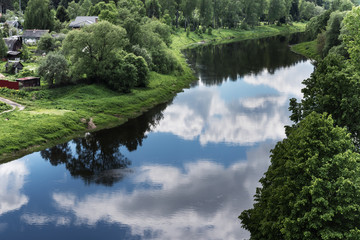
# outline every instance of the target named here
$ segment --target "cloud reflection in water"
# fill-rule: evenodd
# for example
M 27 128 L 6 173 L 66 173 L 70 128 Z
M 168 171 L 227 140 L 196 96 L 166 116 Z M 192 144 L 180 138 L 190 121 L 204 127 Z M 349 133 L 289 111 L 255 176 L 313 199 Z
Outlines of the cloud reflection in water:
M 25 178 L 29 173 L 24 161 L 14 161 L 0 165 L 0 216 L 11 211 L 17 210 L 28 203 L 29 199 L 26 195 L 24 195 L 21 191 L 25 183 Z
M 132 233 L 144 237 L 145 232 L 150 231 L 156 234 L 158 239 L 239 239 L 248 237 L 248 233 L 240 227 L 240 223 L 236 216 L 243 210 L 252 206 L 252 197 L 258 184 L 258 180 L 269 165 L 268 154 L 273 144 L 269 143 L 250 150 L 247 154 L 247 161 L 239 161 L 227 167 L 209 160 L 200 160 L 196 162 L 185 164 L 184 171 L 172 166 L 147 165 L 140 168 L 133 180 L 138 187 L 132 192 L 118 191 L 110 193 L 99 193 L 80 196 L 74 193 L 58 192 L 53 193 L 52 197 L 58 209 L 74 216 L 73 223 L 77 225 L 88 225 L 93 226 L 102 221 L 111 224 L 115 223 L 128 225 L 131 227 Z M 144 185 L 151 186 L 145 189 Z
M 164 119 L 152 130 L 155 132 L 162 132 L 171 133 L 180 137 L 186 140 L 193 140 L 198 138 L 201 144 L 216 143 L 224 142 L 239 145 L 252 145 L 258 142 L 263 142 L 267 140 L 278 140 L 285 137 L 284 126 L 290 124 L 288 117 L 288 108 L 289 98 L 294 97 L 301 97 L 302 80 L 313 71 L 313 67 L 309 61 L 298 64 L 296 67 L 281 68 L 273 74 L 264 71 L 257 75 L 251 75 L 244 77 L 242 85 L 247 84 L 255 86 L 266 86 L 276 90 L 280 94 L 262 95 L 257 92 L 247 94 L 246 98 L 239 93 L 235 99 L 226 99 L 227 92 L 220 92 L 225 86 L 217 87 L 219 86 L 206 87 L 201 85 L 195 90 L 189 90 L 177 98 L 174 104 L 169 106 L 164 113 Z M 229 91 L 244 91 L 241 89 L 233 89 L 240 85 L 230 82 L 226 82 L 222 84 L 230 84 Z

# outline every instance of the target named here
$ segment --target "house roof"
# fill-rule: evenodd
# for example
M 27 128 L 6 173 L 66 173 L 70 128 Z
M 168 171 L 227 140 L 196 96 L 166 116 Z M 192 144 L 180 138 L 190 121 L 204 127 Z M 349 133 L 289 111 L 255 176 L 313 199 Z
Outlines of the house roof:
M 18 68 L 23 68 L 24 67 L 22 63 L 19 61 L 10 61 L 10 60 L 6 63 L 5 67 L 8 67 L 10 63 L 13 63 L 14 64 L 13 67 Z
M 69 24 L 69 27 L 74 28 L 79 28 L 84 26 L 93 24 L 97 22 L 98 20 L 98 16 L 78 16 L 74 21 Z
M 23 33 L 22 37 L 25 38 L 39 38 L 45 34 L 50 32 L 48 31 L 50 30 L 44 30 L 32 29 L 30 30 L 24 30 Z
M 7 20 L 5 23 L 9 25 L 10 27 L 21 28 L 22 27 L 20 22 L 17 20 Z
M 15 50 L 14 47 L 17 41 L 19 41 L 19 38 L 17 37 L 12 37 L 8 38 L 4 38 L 5 44 L 6 44 L 9 51 L 11 51 Z
M 27 81 L 38 80 L 41 78 L 39 77 L 25 77 L 23 78 L 19 78 L 15 80 L 21 82 Z

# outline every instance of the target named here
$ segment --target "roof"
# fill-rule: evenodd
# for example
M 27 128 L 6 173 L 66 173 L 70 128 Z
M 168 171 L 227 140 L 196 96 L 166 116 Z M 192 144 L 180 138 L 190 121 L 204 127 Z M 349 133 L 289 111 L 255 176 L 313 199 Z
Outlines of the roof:
M 17 81 L 25 81 L 38 80 L 41 78 L 39 77 L 25 77 L 23 78 L 19 78 L 15 80 Z
M 93 24 L 97 22 L 98 20 L 98 16 L 78 16 L 74 21 L 69 24 L 69 27 L 74 28 L 79 28 L 84 26 Z
M 21 23 L 17 20 L 7 20 L 5 23 L 12 27 L 19 28 L 21 28 Z
M 49 30 L 44 30 L 33 29 L 29 30 L 24 30 L 23 33 L 22 37 L 25 38 L 39 38 L 45 34 L 49 33 Z
M 19 41 L 19 38 L 17 37 L 11 37 L 7 38 L 4 38 L 5 44 L 6 44 L 9 51 L 11 51 L 15 50 L 14 47 L 17 41 Z
M 21 67 L 19 68 L 23 68 L 24 67 L 22 63 L 19 61 L 13 61 L 9 60 L 6 64 L 5 67 L 8 67 L 10 63 L 13 63 L 14 64 L 13 67 L 17 68 Z
M 7 54 L 12 56 L 16 56 L 22 53 L 18 51 L 8 51 Z

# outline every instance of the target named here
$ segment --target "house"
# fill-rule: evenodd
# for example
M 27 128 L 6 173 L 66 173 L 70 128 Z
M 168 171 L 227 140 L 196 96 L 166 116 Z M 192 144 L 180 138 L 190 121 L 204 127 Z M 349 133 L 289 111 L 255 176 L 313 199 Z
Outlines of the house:
M 30 30 L 24 30 L 23 32 L 22 39 L 24 43 L 28 44 L 35 43 L 44 35 L 50 32 L 48 31 L 50 30 L 43 30 L 34 29 Z
M 16 79 L 16 82 L 18 82 L 20 87 L 31 87 L 40 86 L 40 77 L 23 77 L 25 78 L 20 78 Z
M 6 23 L 10 28 L 14 28 L 21 29 L 23 28 L 21 24 L 18 20 L 9 20 L 5 21 L 5 25 Z
M 17 73 L 22 70 L 24 66 L 23 65 L 19 60 L 10 60 L 5 64 L 6 72 L 12 72 Z
M 8 51 L 19 51 L 22 47 L 22 42 L 21 37 L 16 36 L 12 36 L 14 37 L 4 38 L 4 40 L 6 45 L 8 49 Z
M 75 20 L 70 23 L 69 26 L 71 28 L 80 28 L 84 26 L 90 25 L 98 22 L 98 16 L 77 16 Z

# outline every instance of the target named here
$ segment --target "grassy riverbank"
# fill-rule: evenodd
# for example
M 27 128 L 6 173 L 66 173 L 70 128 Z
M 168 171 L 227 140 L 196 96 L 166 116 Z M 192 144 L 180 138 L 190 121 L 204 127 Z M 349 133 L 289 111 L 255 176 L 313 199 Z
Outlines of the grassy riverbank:
M 169 101 L 179 92 L 195 80 L 192 71 L 181 54 L 180 50 L 198 43 L 198 42 L 217 43 L 272 36 L 282 34 L 303 31 L 306 24 L 294 24 L 294 26 L 260 26 L 251 31 L 229 30 L 222 29 L 213 31 L 211 35 L 206 34 L 198 35 L 192 32 L 188 38 L 185 31 L 180 31 L 173 36 L 172 50 L 179 59 L 184 70 L 182 73 L 177 72 L 170 75 L 163 75 L 152 72 L 149 86 L 144 89 L 135 89 L 129 94 L 123 94 L 110 90 L 102 85 L 80 85 L 38 90 L 30 92 L 11 90 L 0 88 L 0 96 L 7 98 L 26 106 L 25 110 L 11 112 L 0 115 L 0 161 L 11 160 L 34 151 L 37 151 L 82 135 L 86 132 L 117 126 L 137 116 L 158 104 Z
M 296 53 L 300 54 L 310 59 L 317 60 L 321 59 L 321 57 L 318 52 L 317 47 L 317 41 L 315 40 L 313 41 L 305 42 L 301 43 L 291 46 L 291 50 Z

